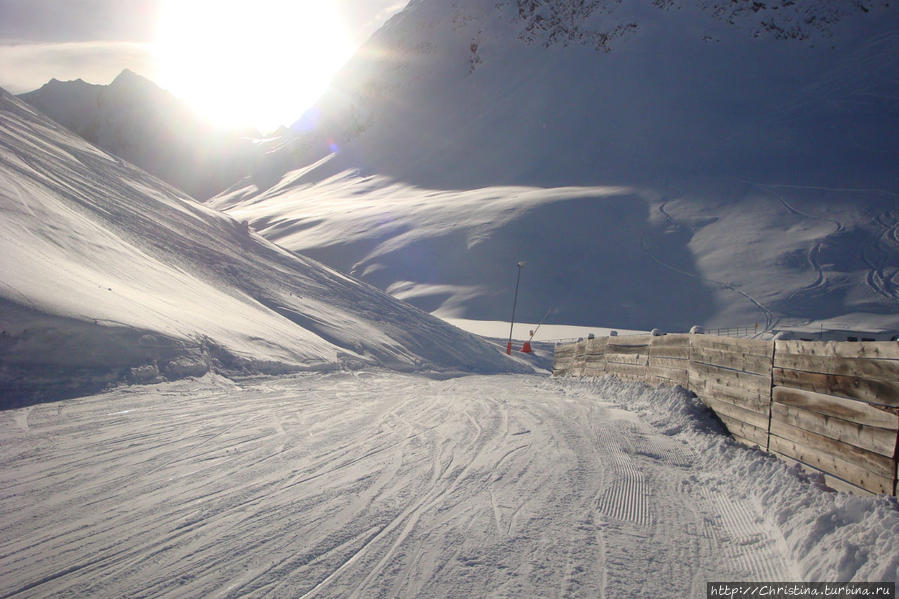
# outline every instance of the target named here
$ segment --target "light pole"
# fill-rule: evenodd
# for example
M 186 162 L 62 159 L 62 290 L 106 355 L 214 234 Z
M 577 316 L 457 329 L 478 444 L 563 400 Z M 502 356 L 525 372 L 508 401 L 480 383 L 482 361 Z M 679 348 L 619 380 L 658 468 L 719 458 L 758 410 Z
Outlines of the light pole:
M 515 313 L 517 304 L 517 298 L 520 280 L 521 269 L 525 264 L 524 260 L 517 262 L 518 271 L 513 302 L 512 316 L 511 318 L 509 340 L 507 346 L 507 355 L 511 355 L 512 345 L 512 335 L 514 324 Z

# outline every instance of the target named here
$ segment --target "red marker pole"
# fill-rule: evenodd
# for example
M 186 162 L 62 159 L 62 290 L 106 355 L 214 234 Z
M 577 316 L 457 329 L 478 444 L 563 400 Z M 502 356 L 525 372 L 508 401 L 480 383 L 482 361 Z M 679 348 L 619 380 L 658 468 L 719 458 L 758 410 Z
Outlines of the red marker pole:
M 521 269 L 525 264 L 524 260 L 517 263 L 518 271 L 514 296 L 509 338 L 506 351 L 507 355 L 511 355 L 512 347 L 512 336 L 514 324 L 514 321 L 517 303 L 517 298 L 520 280 Z

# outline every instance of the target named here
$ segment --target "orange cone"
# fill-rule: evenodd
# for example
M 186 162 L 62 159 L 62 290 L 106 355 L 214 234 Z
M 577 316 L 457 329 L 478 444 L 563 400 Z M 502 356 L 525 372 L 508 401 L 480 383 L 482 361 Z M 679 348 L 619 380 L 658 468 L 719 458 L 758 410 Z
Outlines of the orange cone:
M 526 341 L 523 346 L 521 351 L 524 353 L 531 353 L 532 351 L 530 341 Z

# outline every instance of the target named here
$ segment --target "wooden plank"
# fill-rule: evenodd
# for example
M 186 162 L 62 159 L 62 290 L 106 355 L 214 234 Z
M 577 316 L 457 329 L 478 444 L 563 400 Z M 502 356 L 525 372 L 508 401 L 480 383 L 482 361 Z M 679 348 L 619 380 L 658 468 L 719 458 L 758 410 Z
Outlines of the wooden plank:
M 726 387 L 732 387 L 759 394 L 760 398 L 770 394 L 771 382 L 770 377 L 732 370 L 690 361 L 690 369 L 691 381 L 695 375 L 697 383 L 706 382 Z
M 874 405 L 859 401 L 798 389 L 780 386 L 775 386 L 773 392 L 773 399 L 780 403 L 831 416 L 847 421 L 874 427 L 895 430 L 899 429 L 899 408 L 893 408 Z
M 771 435 L 795 442 L 811 452 L 819 453 L 822 458 L 830 457 L 837 458 L 876 475 L 891 479 L 895 473 L 895 467 L 893 459 L 865 450 L 856 447 L 788 424 L 779 419 L 771 421 Z M 825 468 L 828 472 L 840 473 Z
M 772 355 L 774 348 L 774 343 L 770 341 L 722 337 L 703 335 L 692 335 L 690 342 L 692 348 L 700 348 L 733 352 L 761 356 L 768 356 Z
M 629 354 L 607 353 L 605 357 L 607 363 L 625 364 L 640 365 L 644 366 L 648 365 L 649 356 L 646 354 Z
M 763 416 L 767 419 L 770 409 L 770 401 L 761 401 L 754 397 L 748 397 L 744 395 L 740 395 L 740 392 L 729 389 L 715 391 L 702 391 L 698 393 L 694 392 L 705 402 L 705 398 L 709 398 L 728 403 L 736 406 L 744 410 L 750 411 Z
M 687 371 L 683 369 L 677 369 L 649 366 L 646 371 L 647 380 L 653 379 L 653 383 L 658 384 L 679 385 L 687 389 L 689 379 L 689 375 Z
M 772 406 L 772 422 L 776 421 L 785 423 L 798 428 L 825 436 L 890 458 L 894 456 L 897 436 L 897 431 L 863 425 L 842 420 L 838 418 L 775 402 Z
M 609 343 L 606 349 L 606 353 L 619 354 L 640 354 L 649 355 L 649 346 L 643 345 L 620 345 Z
M 573 364 L 572 358 L 558 355 L 554 357 L 553 368 L 553 376 L 562 376 L 568 374 Z
M 800 443 L 771 434 L 769 448 L 773 452 L 785 455 L 823 471 L 834 475 L 864 489 L 876 493 L 892 493 L 893 479 L 877 475 L 843 459 L 805 447 Z
M 753 426 L 750 424 L 734 419 L 722 414 L 718 414 L 719 419 L 724 423 L 730 433 L 736 437 L 748 440 L 761 447 L 767 446 L 768 435 L 767 430 Z
M 899 361 L 878 359 L 823 356 L 817 356 L 779 352 L 774 355 L 774 367 L 801 371 L 864 377 L 888 381 L 895 380 L 899 374 Z
M 742 422 L 767 431 L 769 420 L 768 415 L 745 409 L 734 404 L 723 401 L 714 397 L 707 397 L 703 402 L 720 416 L 725 416 L 731 419 Z
M 606 373 L 624 378 L 640 380 L 644 380 L 646 373 L 646 366 L 623 364 L 608 362 L 606 368 Z
M 776 340 L 776 353 L 797 354 L 820 357 L 854 358 L 892 360 L 899 360 L 899 342 L 893 341 L 865 342 L 840 342 L 830 341 L 824 342 L 789 340 Z
M 671 347 L 689 347 L 691 335 L 686 333 L 680 334 L 667 334 L 665 335 L 652 337 L 650 344 L 652 348 Z
M 553 368 L 570 368 L 574 361 L 570 358 L 565 358 L 555 357 L 553 363 Z
M 690 357 L 691 361 L 762 375 L 769 375 L 772 369 L 772 363 L 771 356 L 763 356 L 705 348 L 693 348 Z
M 899 405 L 899 379 L 888 381 L 872 379 L 856 376 L 816 373 L 778 368 L 774 368 L 774 384 L 778 385 L 855 399 L 862 401 L 887 405 Z
M 698 380 L 692 372 L 690 378 L 691 389 L 694 393 L 714 396 L 756 411 L 767 408 L 770 403 L 770 388 L 764 388 L 760 387 L 752 390 L 748 390 L 739 386 L 727 386 L 708 380 Z
M 629 336 L 622 336 L 608 337 L 608 345 L 614 345 L 617 347 L 631 347 L 633 346 L 648 347 L 651 343 L 654 337 L 650 335 L 633 335 Z
M 607 338 L 603 338 L 587 339 L 585 350 L 588 355 L 593 355 L 597 354 L 601 355 L 605 353 L 607 344 Z
M 689 367 L 689 361 L 685 359 L 664 357 L 659 357 L 650 355 L 649 360 L 649 365 L 668 368 L 675 368 L 684 370 L 686 372 Z
M 899 378 L 899 361 L 887 360 L 860 359 L 808 356 L 795 354 L 775 354 L 774 367 L 786 370 L 794 370 L 812 373 L 836 375 L 895 383 Z M 894 396 L 886 396 L 877 403 L 899 407 L 899 400 Z
M 685 360 L 685 361 L 690 359 L 690 350 L 689 346 L 667 346 L 657 347 L 653 345 L 649 349 L 649 355 L 653 357 L 666 358 L 673 358 Z
M 798 466 L 808 473 L 815 475 L 819 475 L 823 477 L 825 485 L 837 491 L 846 492 L 864 496 L 876 495 L 873 492 L 862 488 L 820 470 L 786 455 L 772 451 L 771 453 L 787 463 Z

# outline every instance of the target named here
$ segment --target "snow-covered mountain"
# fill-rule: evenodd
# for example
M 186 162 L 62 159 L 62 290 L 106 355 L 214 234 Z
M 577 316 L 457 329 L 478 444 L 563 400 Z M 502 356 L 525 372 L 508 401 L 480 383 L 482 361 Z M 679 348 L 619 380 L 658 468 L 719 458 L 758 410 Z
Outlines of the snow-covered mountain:
M 257 152 L 250 138 L 216 128 L 206 123 L 182 102 L 149 80 L 129 70 L 125 70 L 108 85 L 93 85 L 80 80 L 62 82 L 54 79 L 37 90 L 19 96 L 57 122 L 67 127 L 100 148 L 125 159 L 199 199 L 205 199 L 226 188 L 241 174 L 250 172 Z
M 416 0 L 384 25 L 341 72 L 320 102 L 253 174 L 210 202 L 249 222 L 265 237 L 354 274 L 426 309 L 454 317 L 508 319 L 517 260 L 526 259 L 518 316 L 536 322 L 549 309 L 549 321 L 635 328 L 684 328 L 697 323 L 716 326 L 871 328 L 899 328 L 899 136 L 899 80 L 899 9 L 887 2 L 668 0 Z
M 46 393 L 52 397 L 87 390 L 117 380 L 150 381 L 204 373 L 209 370 L 250 373 L 379 366 L 401 370 L 498 371 L 521 369 L 492 346 L 385 294 L 312 261 L 290 253 L 256 235 L 243 224 L 203 206 L 142 171 L 95 148 L 0 89 L 0 349 L 0 395 L 5 402 Z

